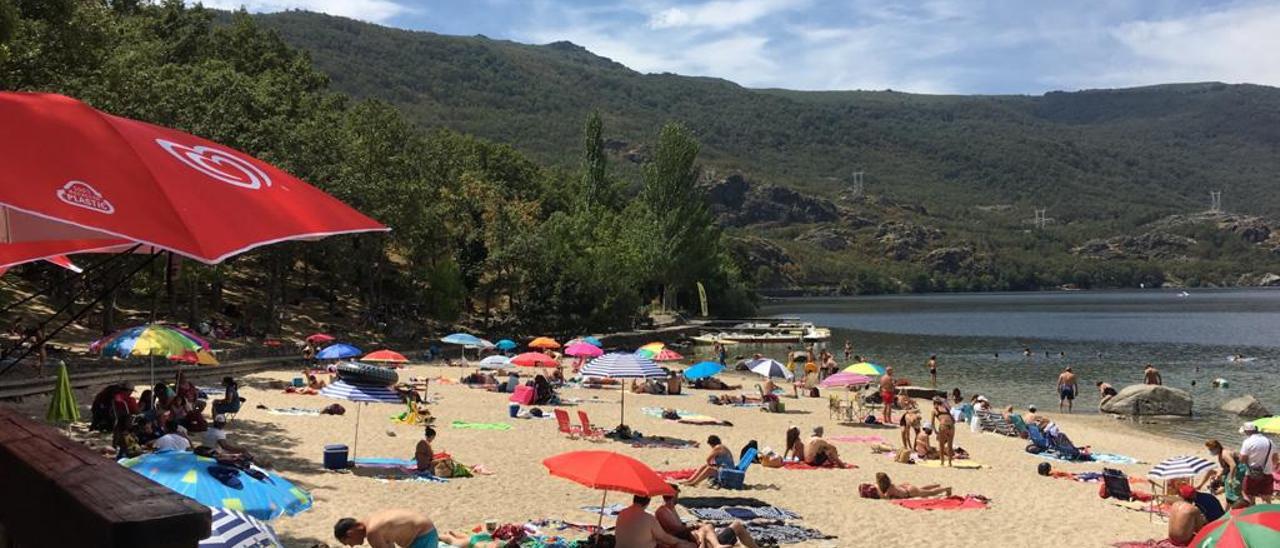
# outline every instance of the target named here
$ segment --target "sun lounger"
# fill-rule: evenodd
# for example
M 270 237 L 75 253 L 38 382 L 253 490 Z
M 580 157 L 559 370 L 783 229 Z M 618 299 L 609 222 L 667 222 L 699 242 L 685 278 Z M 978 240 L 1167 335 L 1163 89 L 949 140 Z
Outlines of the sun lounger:
M 757 452 L 756 448 L 750 448 L 743 454 L 736 467 L 729 469 L 720 469 L 717 473 L 715 483 L 723 488 L 732 489 L 742 489 L 745 478 L 745 474 L 747 470 L 756 458 Z
M 605 432 L 603 429 L 594 427 L 585 411 L 578 410 L 577 413 L 580 423 L 580 431 L 584 437 L 594 440 L 599 440 L 603 439 Z
M 1015 426 L 1008 420 L 998 413 L 986 412 L 979 411 L 976 415 L 979 421 L 979 426 L 982 431 L 993 432 L 1012 437 L 1018 436 L 1018 432 Z
M 1053 444 L 1045 434 L 1041 430 L 1037 425 L 1028 425 L 1028 439 L 1034 446 L 1042 451 L 1052 451 L 1054 448 Z

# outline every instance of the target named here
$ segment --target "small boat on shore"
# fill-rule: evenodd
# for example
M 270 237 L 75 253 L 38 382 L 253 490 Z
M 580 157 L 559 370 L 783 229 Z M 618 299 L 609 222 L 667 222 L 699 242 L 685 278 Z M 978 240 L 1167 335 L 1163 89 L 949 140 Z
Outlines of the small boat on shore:
M 831 334 L 829 329 L 817 326 L 812 323 L 789 320 L 769 322 L 760 321 L 743 323 L 733 326 L 731 331 L 704 334 L 691 338 L 695 343 L 709 345 L 717 342 L 726 343 L 755 343 L 759 344 L 780 343 L 819 342 L 828 340 Z

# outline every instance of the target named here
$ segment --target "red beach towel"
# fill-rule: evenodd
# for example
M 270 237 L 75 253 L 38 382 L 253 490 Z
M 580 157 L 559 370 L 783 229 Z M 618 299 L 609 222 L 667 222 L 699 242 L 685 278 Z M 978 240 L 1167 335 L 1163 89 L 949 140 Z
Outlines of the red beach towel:
M 696 469 L 689 468 L 691 469 L 674 470 L 670 471 L 656 471 L 656 474 L 660 477 L 666 480 L 685 480 L 691 478 L 696 473 Z
M 898 500 L 890 501 L 894 504 L 913 510 L 954 510 L 987 509 L 987 503 L 981 500 L 971 497 L 952 496 L 952 497 L 937 499 L 918 499 Z

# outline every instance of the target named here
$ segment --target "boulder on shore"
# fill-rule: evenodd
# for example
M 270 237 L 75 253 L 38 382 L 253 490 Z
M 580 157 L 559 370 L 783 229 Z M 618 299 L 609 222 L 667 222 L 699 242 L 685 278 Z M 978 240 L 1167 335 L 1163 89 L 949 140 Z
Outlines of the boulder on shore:
M 1240 417 L 1253 419 L 1271 416 L 1270 411 L 1264 406 L 1251 394 L 1232 399 L 1221 406 L 1221 410 L 1235 414 Z
M 1127 386 L 1119 391 L 1117 395 L 1103 401 L 1099 407 L 1102 412 L 1124 415 L 1137 416 L 1167 415 L 1174 416 L 1189 416 L 1192 411 L 1192 401 L 1190 395 L 1185 391 L 1160 385 L 1150 385 L 1140 384 Z

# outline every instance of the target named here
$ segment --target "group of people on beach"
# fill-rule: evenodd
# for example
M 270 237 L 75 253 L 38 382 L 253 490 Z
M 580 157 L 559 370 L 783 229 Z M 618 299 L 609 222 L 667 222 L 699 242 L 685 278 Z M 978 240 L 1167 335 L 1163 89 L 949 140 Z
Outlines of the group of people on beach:
M 99 392 L 91 406 L 91 429 L 112 432 L 112 448 L 117 458 L 139 456 L 147 450 L 186 450 L 193 446 L 191 434 L 204 433 L 206 438 L 214 438 L 207 445 L 224 452 L 249 457 L 248 451 L 227 441 L 225 431 L 228 415 L 238 412 L 244 400 L 239 395 L 239 384 L 231 377 L 222 378 L 222 397 L 214 398 L 201 391 L 179 371 L 173 384 L 158 383 L 142 392 L 139 397 L 133 397 L 134 387 L 126 383 L 110 385 Z M 209 421 L 204 417 L 207 409 L 210 413 Z

